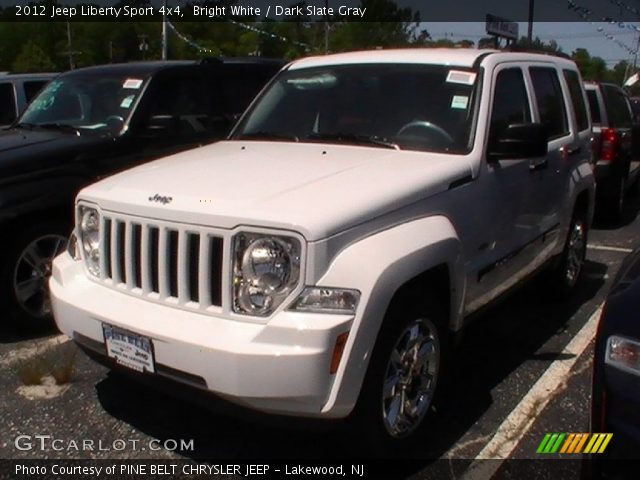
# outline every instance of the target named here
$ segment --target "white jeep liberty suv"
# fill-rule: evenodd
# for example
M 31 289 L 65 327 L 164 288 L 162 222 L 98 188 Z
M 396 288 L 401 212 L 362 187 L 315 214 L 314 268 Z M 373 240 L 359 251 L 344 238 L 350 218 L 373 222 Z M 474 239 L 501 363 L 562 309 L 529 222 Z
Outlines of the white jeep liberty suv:
M 51 281 L 52 303 L 58 327 L 87 351 L 108 364 L 174 380 L 263 412 L 321 418 L 361 417 L 386 443 L 398 445 L 413 437 L 433 411 L 430 407 L 445 375 L 449 341 L 471 314 L 545 266 L 556 291 L 570 291 L 580 277 L 593 210 L 594 178 L 590 164 L 591 123 L 581 79 L 574 62 L 554 56 L 484 50 L 412 49 L 348 53 L 298 60 L 285 67 L 251 105 L 228 140 L 168 157 L 101 181 L 81 191 L 76 201 L 76 226 L 68 251 L 55 259 Z

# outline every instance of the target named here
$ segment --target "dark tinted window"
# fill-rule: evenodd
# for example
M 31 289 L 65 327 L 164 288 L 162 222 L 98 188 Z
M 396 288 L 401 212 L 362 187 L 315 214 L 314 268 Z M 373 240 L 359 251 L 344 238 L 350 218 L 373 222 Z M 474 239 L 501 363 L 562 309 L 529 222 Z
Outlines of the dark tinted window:
M 178 136 L 190 136 L 215 131 L 226 133 L 228 123 L 220 97 L 222 93 L 210 81 L 206 81 L 200 70 L 170 71 L 161 72 L 152 79 L 149 91 L 145 94 L 144 105 L 138 118 L 140 130 L 148 133 L 167 134 Z
M 23 83 L 25 95 L 27 103 L 28 103 L 39 93 L 43 86 L 49 82 L 46 80 L 39 80 L 35 81 L 27 81 Z
M 597 92 L 594 90 L 586 90 L 592 121 L 594 124 L 601 123 L 601 117 L 600 108 L 598 103 Z
M 546 68 L 532 67 L 530 72 L 536 96 L 536 100 L 541 122 L 547 126 L 549 137 L 551 139 L 563 136 L 569 133 L 566 109 L 558 76 L 556 70 L 551 68 Z
M 609 122 L 609 126 L 615 128 L 630 128 L 632 122 L 630 108 L 626 97 L 618 88 L 611 86 L 603 86 L 603 94 Z
M 16 117 L 16 111 L 13 85 L 10 83 L 0 83 L 0 125 L 7 125 L 13 122 Z
M 491 118 L 490 137 L 493 138 L 500 135 L 510 124 L 531 122 L 532 118 L 522 71 L 518 67 L 499 71 L 496 81 Z
M 262 88 L 271 78 L 277 72 L 277 68 L 254 66 L 237 65 L 227 67 L 222 75 L 223 83 L 224 96 L 227 112 L 232 115 L 239 114 L 243 112 Z
M 568 85 L 572 103 L 575 113 L 579 132 L 580 131 L 588 129 L 589 125 L 586 107 L 582 91 L 580 78 L 577 72 L 573 70 L 564 70 L 564 75 Z
M 235 132 L 235 138 L 273 139 L 314 143 L 321 142 L 380 146 L 395 143 L 400 149 L 460 153 L 468 150 L 470 141 L 474 99 L 478 73 L 472 70 L 438 65 L 398 64 L 360 64 L 356 65 L 340 65 L 295 69 L 281 73 L 244 119 Z

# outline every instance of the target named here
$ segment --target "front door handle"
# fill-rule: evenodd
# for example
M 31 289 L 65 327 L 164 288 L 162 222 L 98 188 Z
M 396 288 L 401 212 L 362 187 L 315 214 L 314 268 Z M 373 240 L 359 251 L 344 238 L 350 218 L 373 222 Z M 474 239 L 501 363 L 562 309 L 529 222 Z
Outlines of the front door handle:
M 531 163 L 529 166 L 529 171 L 532 172 L 543 170 L 549 167 L 549 163 L 547 158 L 543 159 L 543 160 L 536 163 Z

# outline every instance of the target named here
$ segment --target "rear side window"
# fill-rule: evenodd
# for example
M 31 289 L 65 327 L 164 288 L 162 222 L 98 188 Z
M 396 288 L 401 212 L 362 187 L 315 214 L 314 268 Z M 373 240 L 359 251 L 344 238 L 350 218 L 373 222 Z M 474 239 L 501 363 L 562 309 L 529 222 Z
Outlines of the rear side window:
M 568 70 L 564 69 L 564 76 L 568 86 L 573 107 L 575 112 L 579 132 L 588 129 L 589 125 L 587 112 L 582 91 L 580 78 L 577 72 L 573 70 Z
M 601 114 L 597 96 L 596 90 L 586 90 L 592 121 L 595 125 L 601 123 Z
M 27 103 L 31 102 L 31 101 L 40 91 L 48 82 L 47 80 L 40 80 L 36 81 L 28 81 L 24 82 L 24 90 Z
M 603 86 L 603 92 L 605 104 L 609 121 L 609 126 L 615 128 L 631 128 L 632 122 L 630 108 L 626 97 L 618 88 L 610 86 Z
M 510 124 L 531 122 L 531 113 L 522 71 L 520 68 L 510 68 L 500 71 L 497 76 L 493 101 L 493 105 L 491 117 L 490 138 L 495 138 L 501 134 Z
M 530 67 L 530 72 L 536 97 L 536 101 L 540 116 L 541 122 L 547 126 L 550 139 L 558 138 L 569 133 L 566 109 L 558 76 L 556 70 L 551 68 L 537 67 Z
M 0 125 L 7 125 L 13 122 L 16 117 L 16 109 L 13 85 L 10 83 L 0 83 Z

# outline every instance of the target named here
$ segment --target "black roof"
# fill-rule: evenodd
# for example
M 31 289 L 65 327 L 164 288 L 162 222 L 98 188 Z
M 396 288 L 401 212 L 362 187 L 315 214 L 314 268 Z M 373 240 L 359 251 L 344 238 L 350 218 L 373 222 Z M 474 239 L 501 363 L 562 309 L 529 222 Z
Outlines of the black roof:
M 159 71 L 172 68 L 193 65 L 203 64 L 207 65 L 226 64 L 250 64 L 271 65 L 275 67 L 284 66 L 287 62 L 283 60 L 257 57 L 214 57 L 201 60 L 181 60 L 159 61 L 148 61 L 125 63 L 99 65 L 82 68 L 67 72 L 63 75 L 73 75 L 77 73 L 103 74 L 113 74 L 128 75 L 140 77 L 144 77 L 152 75 Z

